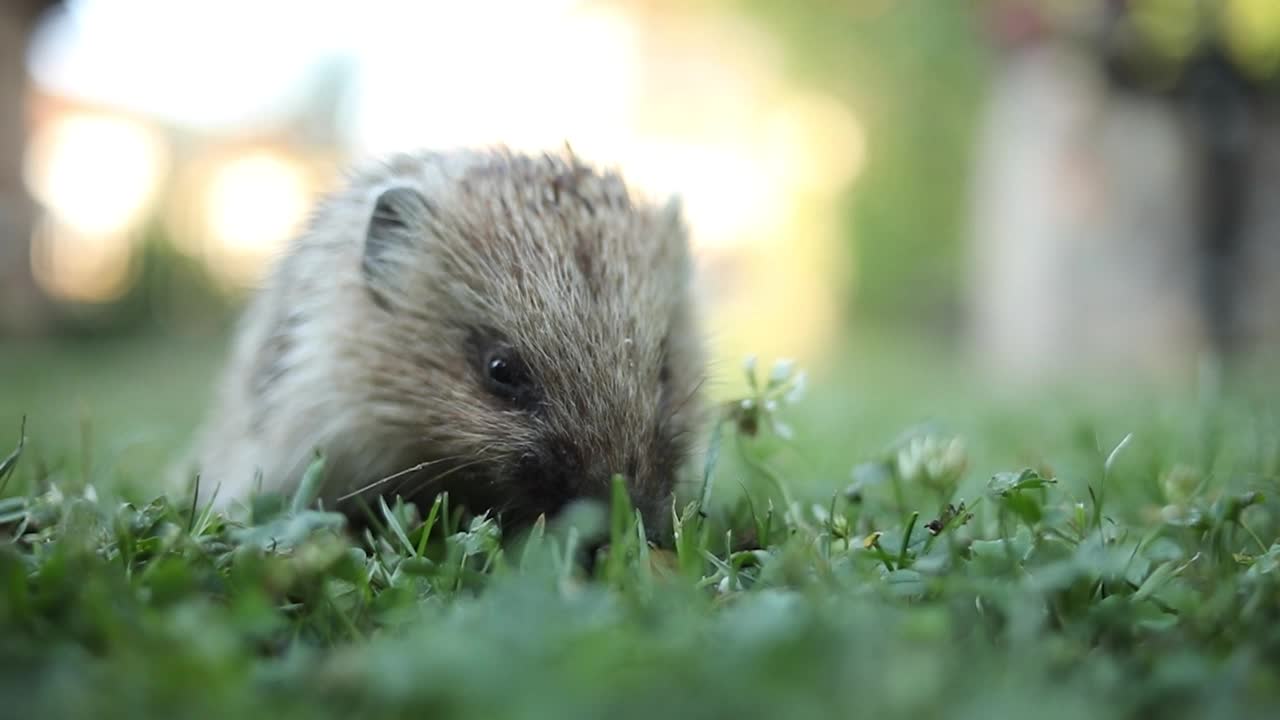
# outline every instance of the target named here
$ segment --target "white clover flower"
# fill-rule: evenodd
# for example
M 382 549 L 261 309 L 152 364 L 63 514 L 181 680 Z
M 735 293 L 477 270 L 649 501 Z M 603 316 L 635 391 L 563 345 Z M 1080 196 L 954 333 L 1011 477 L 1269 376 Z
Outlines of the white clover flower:
M 790 440 L 794 438 L 794 430 L 790 425 L 780 421 L 771 415 L 770 418 L 770 424 L 774 433 L 785 440 Z
M 923 438 L 912 438 L 896 454 L 896 467 L 898 478 L 914 483 L 920 474 L 923 462 Z
M 721 579 L 717 586 L 717 592 L 720 594 L 726 594 L 733 591 L 740 591 L 743 589 L 740 581 L 735 579 L 731 581 L 730 577 L 726 576 Z
M 935 437 L 930 437 L 926 447 L 924 465 L 928 479 L 938 482 L 961 474 L 967 465 L 967 450 L 959 437 L 953 437 L 945 441 Z
M 781 385 L 787 381 L 792 375 L 796 364 L 793 359 L 785 358 L 780 358 L 773 363 L 768 382 L 768 387 L 776 387 Z
M 788 404 L 796 404 L 803 396 L 805 391 L 807 375 L 802 369 L 794 374 L 790 387 L 783 397 L 784 402 Z
M 947 437 L 932 434 L 913 437 L 903 443 L 894 457 L 895 469 L 899 478 L 907 482 L 918 482 L 941 489 L 947 489 L 962 475 L 968 464 L 967 449 L 960 437 Z

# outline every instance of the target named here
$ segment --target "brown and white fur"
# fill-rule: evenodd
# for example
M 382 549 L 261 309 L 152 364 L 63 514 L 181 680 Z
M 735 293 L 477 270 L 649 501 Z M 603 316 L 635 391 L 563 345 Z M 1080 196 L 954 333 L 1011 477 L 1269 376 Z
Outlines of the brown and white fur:
M 421 500 L 447 488 L 477 511 L 494 510 L 505 521 L 523 523 L 578 498 L 608 498 L 611 476 L 621 474 L 650 528 L 665 526 L 678 473 L 690 455 L 701 413 L 704 350 L 695 316 L 687 235 L 676 204 L 652 205 L 633 194 L 618 175 L 589 168 L 570 152 L 536 157 L 497 150 L 399 155 L 355 173 L 345 188 L 320 205 L 303 233 L 290 245 L 246 310 L 216 404 L 196 450 L 202 497 L 226 509 L 258 490 L 292 493 L 317 449 L 327 457 L 321 499 L 329 507 L 360 494 L 399 494 Z

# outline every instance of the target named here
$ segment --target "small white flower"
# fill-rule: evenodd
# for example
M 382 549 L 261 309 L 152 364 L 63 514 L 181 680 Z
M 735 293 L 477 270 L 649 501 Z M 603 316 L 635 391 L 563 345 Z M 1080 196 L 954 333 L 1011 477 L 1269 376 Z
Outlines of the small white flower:
M 803 370 L 799 370 L 794 376 L 790 387 L 783 397 L 784 402 L 791 404 L 797 403 L 803 396 L 806 388 L 806 374 Z
M 731 582 L 729 577 L 725 576 L 717 586 L 717 593 L 724 594 L 736 590 L 741 590 L 742 588 L 741 583 L 736 581 Z
M 921 471 L 921 455 L 919 451 L 917 439 L 912 439 L 896 455 L 896 466 L 898 477 L 907 481 L 914 481 Z
M 943 438 L 934 434 L 911 438 L 898 451 L 895 459 L 898 475 L 902 480 L 939 485 L 954 482 L 964 471 L 967 465 L 967 450 L 962 440 L 958 437 Z
M 796 362 L 792 359 L 786 358 L 782 358 L 775 361 L 772 367 L 769 379 L 769 386 L 775 386 L 780 385 L 790 377 L 795 369 Z
M 794 438 L 794 431 L 791 426 L 776 419 L 771 417 L 771 424 L 774 433 L 784 440 L 790 440 Z
M 964 446 L 957 438 L 952 438 L 944 444 L 941 439 L 931 437 L 926 446 L 925 459 L 925 465 L 927 473 L 931 479 L 936 480 L 945 478 L 961 469 L 966 462 Z

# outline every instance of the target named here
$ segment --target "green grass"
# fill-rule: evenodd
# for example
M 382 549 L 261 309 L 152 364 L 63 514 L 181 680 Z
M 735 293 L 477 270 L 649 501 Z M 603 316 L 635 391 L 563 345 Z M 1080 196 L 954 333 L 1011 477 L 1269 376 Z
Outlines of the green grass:
M 147 481 L 187 435 L 205 400 L 202 382 L 219 354 L 195 343 L 179 346 L 32 349 L 0 356 L 0 459 L 17 446 L 24 412 L 30 441 L 0 472 L 0 717 L 552 717 L 1271 718 L 1280 710 L 1280 427 L 1270 386 L 1218 395 L 1147 391 L 994 393 L 919 353 L 851 357 L 846 367 L 817 372 L 803 401 L 774 408 L 788 384 L 744 390 L 750 402 L 724 405 L 706 504 L 698 478 L 677 508 L 670 550 L 650 548 L 621 494 L 611 508 L 583 507 L 522 537 L 504 538 L 490 519 L 466 517 L 443 499 L 422 510 L 393 501 L 371 508 L 371 528 L 356 534 L 300 497 L 264 499 L 251 522 L 234 526 L 180 498 L 154 498 Z M 588 564 L 582 550 L 598 538 L 609 544 Z M 777 419 L 794 425 L 792 440 L 774 432 Z

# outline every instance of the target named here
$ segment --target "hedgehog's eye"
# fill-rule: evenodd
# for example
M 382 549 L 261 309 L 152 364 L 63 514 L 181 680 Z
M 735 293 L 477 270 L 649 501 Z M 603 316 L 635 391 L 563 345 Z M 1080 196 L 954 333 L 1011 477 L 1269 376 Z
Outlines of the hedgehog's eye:
M 511 387 L 518 383 L 517 371 L 512 362 L 506 358 L 499 355 L 495 355 L 489 358 L 487 369 L 489 380 L 500 386 Z
M 532 379 L 526 367 L 514 351 L 506 348 L 489 350 L 484 357 L 483 371 L 487 389 L 493 394 L 513 402 L 522 403 L 532 399 L 533 385 Z

